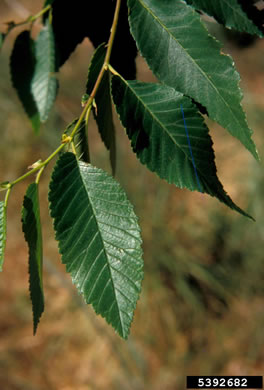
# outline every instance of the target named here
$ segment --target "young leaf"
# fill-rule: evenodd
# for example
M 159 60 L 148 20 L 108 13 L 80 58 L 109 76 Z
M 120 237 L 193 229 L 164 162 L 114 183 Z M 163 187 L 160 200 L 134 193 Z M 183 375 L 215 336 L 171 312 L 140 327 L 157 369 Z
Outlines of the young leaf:
M 206 0 L 185 0 L 188 4 L 199 10 L 201 10 L 213 17 L 220 23 L 226 26 L 226 27 L 233 28 L 241 32 L 246 32 L 250 34 L 255 34 L 263 38 L 263 33 L 253 22 L 244 11 L 241 5 L 238 0 L 220 0 L 216 1 Z
M 209 35 L 198 14 L 182 0 L 173 0 L 166 2 L 155 0 L 127 0 L 130 8 L 130 14 L 129 18 L 132 32 L 139 48 L 153 72 L 161 81 L 195 100 L 207 108 L 210 117 L 224 127 L 234 136 L 239 139 L 246 148 L 258 159 L 258 155 L 255 146 L 251 138 L 251 131 L 248 126 L 244 112 L 241 106 L 242 93 L 238 87 L 239 76 L 234 67 L 230 57 L 222 54 L 220 44 Z M 146 40 L 146 30 L 151 38 Z
M 31 86 L 32 91 L 40 116 L 41 123 L 47 120 L 49 113 L 56 98 L 58 84 L 54 74 L 55 70 L 55 53 L 54 38 L 52 28 L 47 19 L 46 25 L 45 25 L 39 34 L 35 42 L 35 46 L 36 64 L 33 78 Z
M 6 208 L 3 201 L 0 201 L 0 271 L 2 271 L 2 269 L 4 261 L 4 256 L 6 241 Z
M 71 273 L 72 279 L 79 292 L 83 294 L 85 301 L 92 304 L 97 314 L 101 314 L 115 329 L 123 338 L 127 338 L 132 320 L 133 314 L 140 291 L 143 274 L 143 267 L 140 230 L 133 208 L 119 184 L 110 176 L 102 170 L 80 161 L 71 153 L 65 153 L 59 159 L 54 169 L 50 186 L 49 198 L 51 215 L 54 219 L 54 226 L 63 263 L 66 264 L 66 270 Z
M 33 129 L 37 132 L 40 126 L 40 119 L 37 107 L 31 92 L 31 84 L 34 72 L 35 67 L 34 44 L 32 40 L 28 31 L 24 31 L 19 34 L 15 41 L 13 49 L 10 60 L 10 69 L 13 87 L 15 88 L 17 92 L 21 102 L 28 116 L 31 121 Z
M 33 326 L 34 334 L 36 333 L 37 327 L 41 316 L 44 310 L 43 274 L 42 264 L 43 260 L 42 247 L 42 237 L 40 215 L 38 193 L 38 186 L 35 182 L 29 185 L 29 186 L 25 195 L 22 210 L 22 226 L 25 238 L 28 244 L 29 250 L 29 283 L 30 295 L 32 303 L 33 317 Z
M 211 139 L 203 119 L 190 99 L 170 87 L 163 85 L 133 81 L 127 81 L 115 75 L 112 80 L 112 94 L 117 111 L 130 139 L 134 151 L 142 163 L 147 165 L 150 170 L 156 172 L 160 177 L 181 188 L 185 187 L 191 190 L 199 190 L 217 198 L 231 208 L 246 216 L 250 216 L 234 204 L 224 190 L 217 176 Z M 188 133 L 186 133 L 184 120 L 188 129 Z M 183 109 L 185 117 L 183 119 L 182 111 Z
M 109 71 L 106 71 L 95 96 L 96 108 L 97 109 L 93 110 L 95 117 L 99 130 L 101 137 L 106 147 L 110 152 L 110 159 L 113 175 L 115 174 L 116 162 L 116 152 L 115 129 L 113 122 L 112 107 L 112 103 L 110 91 L 110 76 Z M 88 73 L 88 78 L 86 88 L 86 93 L 89 95 L 92 91 L 100 71 L 103 65 L 106 53 L 106 49 L 104 43 L 97 48 L 91 61 Z

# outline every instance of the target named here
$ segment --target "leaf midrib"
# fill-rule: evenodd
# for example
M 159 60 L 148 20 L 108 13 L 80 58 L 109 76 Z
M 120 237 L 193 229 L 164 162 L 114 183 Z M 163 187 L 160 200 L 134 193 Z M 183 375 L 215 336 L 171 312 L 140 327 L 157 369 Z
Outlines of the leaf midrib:
M 118 314 L 120 322 L 122 326 L 122 333 L 125 337 L 125 333 L 124 329 L 125 329 L 122 318 L 121 319 L 120 312 L 121 310 L 119 306 L 118 301 L 116 294 L 116 290 L 111 270 L 111 266 L 109 260 L 106 248 L 105 247 L 104 242 L 100 228 L 96 217 L 94 217 L 97 228 L 100 233 L 99 236 L 102 243 L 103 249 L 103 251 L 107 260 L 107 265 L 108 267 L 112 285 L 115 297 L 115 302 L 118 307 Z M 87 188 L 82 175 L 80 167 L 82 165 L 87 165 L 79 160 L 79 163 L 76 159 L 77 166 L 79 170 L 79 172 L 83 185 L 86 190 L 87 196 L 89 200 L 89 202 L 93 211 L 93 215 L 96 216 L 95 208 L 94 207 L 93 203 L 90 198 L 88 188 Z

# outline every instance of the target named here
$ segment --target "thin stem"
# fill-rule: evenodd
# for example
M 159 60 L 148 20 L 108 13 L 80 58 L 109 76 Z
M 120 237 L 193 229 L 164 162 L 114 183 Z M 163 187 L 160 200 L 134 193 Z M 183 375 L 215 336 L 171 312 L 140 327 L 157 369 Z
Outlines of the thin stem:
M 122 0 L 117 0 L 114 16 L 113 22 L 109 39 L 104 63 L 97 78 L 96 82 L 88 100 L 73 130 L 68 138 L 67 142 L 72 142 L 73 138 L 77 131 L 82 121 L 85 119 L 87 125 L 89 119 L 90 111 L 91 113 L 92 106 L 96 93 L 104 75 L 104 72 L 110 67 L 109 63 L 113 45 L 114 40 L 116 32 L 120 9 Z M 13 186 L 18 183 L 22 181 L 36 172 L 39 172 L 36 179 L 37 184 L 44 169 L 48 164 L 65 146 L 65 142 L 62 142 L 60 146 L 43 162 L 40 162 L 37 166 L 15 180 L 9 183 L 7 190 L 6 197 L 6 202 L 7 202 L 10 192 Z M 52 7 L 49 5 L 35 15 L 30 17 L 24 22 L 17 25 L 19 25 L 30 22 L 32 22 L 49 10 Z
M 90 153 L 89 144 L 89 140 L 88 127 L 89 117 L 91 112 L 92 106 L 91 104 L 88 109 L 86 113 L 85 119 L 85 123 L 86 129 L 85 129 L 87 132 L 87 153 L 88 163 L 91 163 Z
M 6 193 L 4 202 L 4 206 L 7 208 L 8 201 L 11 191 L 11 189 L 13 188 L 9 187 Z
M 45 166 L 43 166 L 39 171 L 37 175 L 36 180 L 35 179 L 36 184 L 39 184 L 40 179 L 41 175 L 43 172 L 45 168 Z
M 65 144 L 61 144 L 45 161 L 39 164 L 38 165 L 36 168 L 34 168 L 28 172 L 18 178 L 12 182 L 10 182 L 10 187 L 12 187 L 19 182 L 20 182 L 29 176 L 36 172 L 37 172 L 48 164 L 60 151 L 64 148 Z
M 10 24 L 10 28 L 9 26 L 7 33 L 11 33 L 10 32 L 13 28 L 17 27 L 30 23 L 34 22 L 37 19 L 45 13 L 50 9 L 51 9 L 51 5 L 49 5 L 47 6 L 36 14 L 35 15 L 31 15 L 23 21 L 18 23 Z
M 120 74 L 109 64 L 108 66 L 110 71 L 113 75 L 120 76 Z
M 29 22 L 32 22 L 39 18 L 41 16 L 49 10 L 51 9 L 51 5 L 49 5 L 47 6 L 36 14 L 32 16 L 31 15 L 28 19 Z
M 122 0 L 117 0 L 114 17 L 113 22 L 111 29 L 111 31 L 110 38 L 109 38 L 107 51 L 105 59 L 105 64 L 109 64 L 111 54 L 115 36 L 117 27 L 120 9 Z
M 97 91 L 104 75 L 104 73 L 108 68 L 111 54 L 114 40 L 116 32 L 119 14 L 121 3 L 122 0 L 117 0 L 114 17 L 110 35 L 107 47 L 107 49 L 104 63 L 101 69 L 93 89 L 85 106 L 82 113 L 73 130 L 70 136 L 71 137 L 73 137 L 78 129 L 87 112 L 90 108 L 91 107 Z
M 85 119 L 86 125 L 88 125 L 89 117 L 91 112 L 92 106 L 93 105 L 90 105 L 86 113 Z
M 74 143 L 75 142 L 71 142 L 71 146 L 73 154 L 75 154 L 76 157 L 77 154 L 76 149 Z

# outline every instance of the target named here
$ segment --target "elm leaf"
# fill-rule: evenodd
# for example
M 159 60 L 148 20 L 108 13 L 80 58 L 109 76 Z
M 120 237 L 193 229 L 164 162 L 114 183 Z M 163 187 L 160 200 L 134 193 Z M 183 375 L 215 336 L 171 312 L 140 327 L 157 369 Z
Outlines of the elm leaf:
M 233 28 L 241 32 L 245 32 L 251 34 L 255 34 L 263 38 L 263 33 L 253 22 L 248 16 L 241 5 L 238 0 L 220 0 L 216 1 L 206 0 L 185 0 L 187 4 L 191 5 L 195 8 L 204 12 L 213 17 L 220 23 L 226 26 L 226 27 Z
M 62 256 L 62 261 L 66 266 L 66 271 L 70 273 L 79 293 L 83 295 L 86 302 L 92 304 L 97 314 L 101 314 L 123 338 L 127 338 L 129 333 L 135 307 L 139 296 L 143 274 L 143 266 L 141 244 L 140 229 L 132 206 L 128 200 L 124 191 L 116 181 L 104 171 L 77 159 L 73 153 L 63 153 L 55 166 L 50 184 L 49 198 L 51 215 L 54 219 L 54 227 Z
M 42 241 L 42 237 L 39 202 L 38 191 L 38 184 L 34 183 L 29 185 L 24 198 L 22 212 L 22 227 L 26 241 L 27 241 L 29 249 L 29 287 L 33 313 L 33 329 L 35 335 L 37 328 L 41 316 L 44 310 L 43 274 L 43 262 Z
M 31 91 L 31 85 L 35 69 L 35 64 L 34 43 L 30 36 L 29 31 L 24 31 L 18 35 L 15 41 L 10 60 L 10 68 L 12 83 L 18 94 L 20 100 L 32 124 L 33 129 L 37 132 L 40 126 L 40 118 L 37 106 L 34 99 L 33 95 Z
M 240 79 L 239 74 L 235 69 L 231 58 L 221 52 L 221 46 L 214 38 L 210 36 L 199 16 L 194 9 L 181 0 L 162 1 L 158 0 L 128 0 L 130 11 L 129 17 L 131 30 L 140 51 L 150 67 L 159 80 L 192 98 L 206 108 L 210 118 L 216 121 L 235 137 L 258 159 L 258 156 L 255 145 L 251 138 L 251 131 L 248 126 L 245 114 L 241 106 L 242 94 L 238 84 Z M 146 32 L 152 38 L 146 40 Z
M 36 63 L 31 86 L 32 93 L 36 103 L 39 113 L 41 122 L 45 122 L 48 118 L 51 109 L 56 98 L 58 87 L 58 83 L 55 74 L 55 45 L 52 27 L 47 20 L 45 25 L 39 34 L 35 42 L 35 49 Z
M 215 197 L 232 209 L 246 216 L 251 217 L 237 206 L 226 193 L 218 178 L 214 158 L 213 144 L 203 118 L 198 112 L 196 107 L 189 98 L 169 87 L 164 85 L 134 81 L 127 81 L 117 75 L 112 78 L 112 93 L 114 102 L 122 123 L 126 130 L 134 151 L 141 162 L 154 172 L 167 181 L 181 188 L 203 192 Z M 188 128 L 188 133 L 186 133 L 185 123 Z

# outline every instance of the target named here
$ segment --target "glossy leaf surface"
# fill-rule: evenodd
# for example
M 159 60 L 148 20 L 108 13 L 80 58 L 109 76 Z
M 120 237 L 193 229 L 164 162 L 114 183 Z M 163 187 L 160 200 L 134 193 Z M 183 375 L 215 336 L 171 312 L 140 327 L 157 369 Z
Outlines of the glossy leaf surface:
M 127 0 L 130 8 L 130 21 L 131 29 L 140 51 L 154 73 L 161 81 L 186 95 L 191 97 L 206 108 L 210 117 L 228 130 L 234 137 L 238 138 L 249 151 L 257 158 L 256 148 L 251 138 L 251 131 L 248 126 L 241 104 L 242 94 L 239 88 L 239 75 L 236 71 L 230 57 L 221 53 L 221 45 L 209 35 L 199 16 L 194 9 L 181 0 L 162 1 L 158 0 Z M 152 38 L 146 40 L 146 34 Z
M 30 120 L 35 131 L 38 131 L 40 126 L 40 119 L 38 109 L 32 94 L 31 89 L 32 78 L 33 78 L 35 67 L 35 63 L 34 44 L 30 36 L 29 31 L 24 31 L 19 34 L 15 41 L 13 49 L 10 60 L 10 69 L 13 87 L 15 88 L 17 92 L 21 102 Z
M 35 42 L 35 48 L 36 64 L 31 88 L 39 113 L 41 122 L 45 122 L 48 118 L 49 113 L 56 98 L 58 84 L 55 75 L 55 51 L 53 31 L 51 26 L 47 20 L 45 25 L 39 34 Z
M 24 198 L 22 212 L 22 226 L 25 238 L 28 244 L 29 250 L 29 283 L 30 295 L 32 303 L 33 316 L 34 334 L 36 333 L 37 327 L 41 316 L 44 310 L 43 274 L 43 266 L 42 237 L 39 203 L 38 192 L 38 186 L 35 182 L 29 185 Z
M 110 176 L 102 170 L 80 161 L 71 153 L 65 153 L 59 159 L 54 169 L 50 186 L 49 198 L 51 215 L 54 219 L 54 226 L 63 263 L 66 264 L 66 269 L 71 275 L 73 282 L 87 303 L 91 303 L 97 313 L 102 315 L 116 330 L 122 338 L 127 338 L 141 286 L 143 275 L 143 268 L 140 231 L 137 220 L 132 207 L 120 185 Z
M 95 97 L 96 107 L 93 111 L 96 119 L 101 137 L 106 147 L 110 152 L 110 158 L 112 170 L 113 174 L 115 174 L 116 164 L 116 151 L 115 128 L 113 123 L 112 104 L 111 96 L 110 91 L 110 75 L 109 71 L 106 71 L 98 89 Z M 104 63 L 106 52 L 106 48 L 104 44 L 101 44 L 96 50 L 91 62 L 89 69 L 88 75 L 88 79 L 86 89 L 87 94 L 91 94 L 92 91 L 95 84 L 100 71 Z
M 2 271 L 4 260 L 4 256 L 6 241 L 6 208 L 3 201 L 0 201 L 0 271 Z
M 236 205 L 226 193 L 217 177 L 211 138 L 203 119 L 190 99 L 177 92 L 173 88 L 163 85 L 133 81 L 126 81 L 120 77 L 114 76 L 112 82 L 112 92 L 117 111 L 130 139 L 134 151 L 142 163 L 146 165 L 150 170 L 155 172 L 162 178 L 180 187 L 205 192 L 217 198 L 231 208 L 244 215 L 248 215 Z M 188 132 L 187 136 L 182 113 L 183 108 Z
M 238 0 L 219 0 L 215 1 L 207 0 L 185 0 L 188 4 L 199 10 L 201 10 L 213 17 L 220 23 L 221 23 L 227 27 L 235 29 L 242 32 L 246 32 L 251 34 L 255 34 L 263 38 L 263 33 L 253 22 L 244 11 L 241 5 Z

